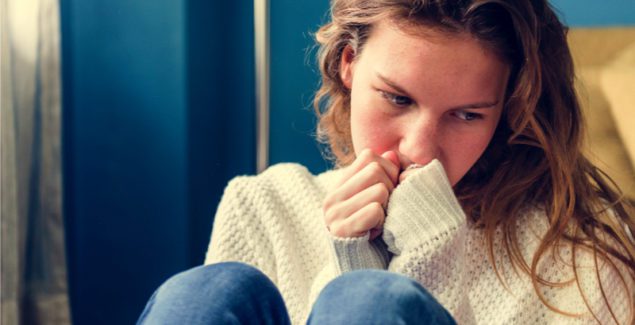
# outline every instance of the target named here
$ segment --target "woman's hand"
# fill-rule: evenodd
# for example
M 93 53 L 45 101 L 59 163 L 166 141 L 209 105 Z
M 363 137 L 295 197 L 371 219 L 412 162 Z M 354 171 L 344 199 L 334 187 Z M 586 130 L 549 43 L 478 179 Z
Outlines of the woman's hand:
M 331 234 L 338 237 L 361 237 L 371 230 L 370 239 L 372 240 L 381 234 L 385 216 L 385 210 L 389 196 L 397 184 L 400 170 L 400 164 L 397 154 L 392 151 L 387 151 L 380 156 L 375 154 L 369 149 L 364 149 L 352 164 L 344 169 L 341 177 L 333 191 L 326 196 L 323 206 L 325 222 Z
M 399 184 L 403 182 L 406 178 L 418 169 L 424 167 L 424 165 L 413 163 L 408 166 L 407 165 L 403 171 L 402 170 L 399 176 Z

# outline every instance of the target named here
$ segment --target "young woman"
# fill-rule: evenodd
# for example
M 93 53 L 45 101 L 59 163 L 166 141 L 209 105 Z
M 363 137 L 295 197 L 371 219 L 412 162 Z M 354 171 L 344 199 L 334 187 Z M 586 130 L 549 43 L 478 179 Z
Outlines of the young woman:
M 238 322 L 344 324 L 440 323 L 479 324 L 634 324 L 635 250 L 632 234 L 635 222 L 613 184 L 581 154 L 582 117 L 573 86 L 573 66 L 566 40 L 566 30 L 545 0 L 332 0 L 331 21 L 317 32 L 322 85 L 316 96 L 320 138 L 328 142 L 338 168 L 315 177 L 294 163 L 277 165 L 254 177 L 240 177 L 230 182 L 217 212 L 206 265 L 177 275 L 164 284 L 151 299 L 139 321 Z

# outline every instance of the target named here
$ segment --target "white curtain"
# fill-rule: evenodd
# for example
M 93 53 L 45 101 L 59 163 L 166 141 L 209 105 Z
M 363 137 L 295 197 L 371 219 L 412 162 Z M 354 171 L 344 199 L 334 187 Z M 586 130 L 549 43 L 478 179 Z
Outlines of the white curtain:
M 2 178 L 1 187 L 1 252 L 2 264 L 0 285 L 2 309 L 1 324 L 67 324 L 71 323 L 69 308 L 62 208 L 61 120 L 60 35 L 59 0 L 1 0 L 1 6 L 1 113 L 0 117 L 2 153 L 0 168 Z

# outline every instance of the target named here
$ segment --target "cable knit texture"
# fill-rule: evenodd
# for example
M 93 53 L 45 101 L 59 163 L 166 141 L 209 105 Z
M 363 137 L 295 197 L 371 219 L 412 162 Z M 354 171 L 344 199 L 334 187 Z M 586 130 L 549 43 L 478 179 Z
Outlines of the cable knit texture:
M 545 300 L 563 311 L 582 315 L 575 317 L 564 316 L 551 310 L 541 302 L 529 277 L 520 271 L 514 270 L 502 246 L 501 231 L 497 231 L 494 252 L 501 279 L 496 274 L 488 258 L 484 232 L 468 222 L 454 194 L 441 164 L 435 160 L 411 175 L 393 191 L 389 200 L 383 235 L 369 242 L 369 234 L 356 238 L 336 238 L 328 232 L 322 216 L 322 202 L 338 176 L 338 170 L 313 176 L 302 166 L 295 164 L 280 164 L 271 167 L 258 176 L 239 176 L 229 183 L 217 211 L 205 264 L 227 261 L 240 261 L 257 267 L 273 281 L 282 293 L 293 324 L 304 324 L 315 300 L 324 286 L 343 272 L 368 268 L 386 269 L 409 276 L 423 285 L 453 316 L 461 324 L 598 324 L 587 308 L 573 277 L 571 248 L 567 246 L 557 249 L 557 257 L 547 254 L 539 265 L 539 274 L 548 281 L 568 283 L 558 288 L 543 286 L 538 287 Z M 613 324 L 610 311 L 606 308 L 596 279 L 593 255 L 587 251 L 575 250 L 575 261 L 584 295 L 602 324 Z M 631 278 L 622 278 L 598 260 L 603 288 L 620 323 L 627 324 L 634 299 L 623 290 L 625 284 L 632 294 L 635 287 Z M 537 210 L 529 210 L 519 216 L 516 228 L 524 259 L 530 262 L 547 225 L 546 216 Z M 626 268 L 614 260 L 626 276 Z

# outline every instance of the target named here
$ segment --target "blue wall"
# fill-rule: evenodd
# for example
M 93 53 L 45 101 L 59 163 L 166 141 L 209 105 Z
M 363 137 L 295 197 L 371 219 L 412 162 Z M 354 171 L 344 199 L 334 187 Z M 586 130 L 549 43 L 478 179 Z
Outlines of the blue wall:
M 619 26 L 631 26 L 635 25 L 635 0 L 609 0 L 605 1 L 589 0 L 551 0 L 552 5 L 559 10 L 562 20 L 571 27 L 596 27 Z
M 251 1 L 212 2 L 203 0 L 179 1 L 157 0 L 153 1 L 129 0 L 91 1 L 63 0 L 61 4 L 62 15 L 64 188 L 70 294 L 73 320 L 77 324 L 129 324 L 135 321 L 152 292 L 161 282 L 174 273 L 202 263 L 217 202 L 228 179 L 237 174 L 254 172 L 253 53 L 253 31 Z
M 326 170 L 330 166 L 322 157 L 314 136 L 316 121 L 312 104 L 313 96 L 319 85 L 319 74 L 316 63 L 314 46 L 315 42 L 313 34 L 327 17 L 328 1 L 271 0 L 270 17 L 271 92 L 270 105 L 271 114 L 270 149 L 270 160 L 272 164 L 287 161 L 299 162 L 315 173 Z

